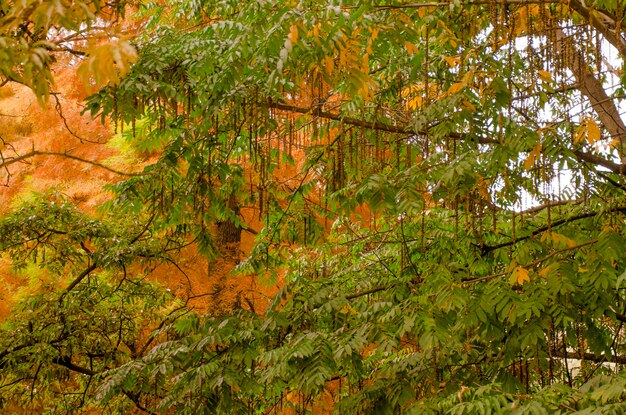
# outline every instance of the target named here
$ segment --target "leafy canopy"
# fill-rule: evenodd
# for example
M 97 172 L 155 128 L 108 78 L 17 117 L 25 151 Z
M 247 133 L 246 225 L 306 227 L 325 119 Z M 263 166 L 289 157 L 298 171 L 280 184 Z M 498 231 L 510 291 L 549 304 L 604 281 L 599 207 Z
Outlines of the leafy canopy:
M 94 405 L 114 413 L 130 403 L 146 413 L 278 413 L 291 407 L 295 412 L 462 414 L 487 413 L 624 413 L 624 350 L 625 200 L 626 127 L 620 115 L 626 45 L 622 33 L 624 4 L 616 1 L 570 2 L 500 1 L 433 3 L 375 2 L 215 1 L 147 2 L 137 8 L 146 25 L 134 41 L 139 57 L 119 81 L 115 78 L 87 100 L 87 112 L 114 123 L 136 149 L 158 156 L 141 174 L 110 187 L 115 195 L 99 222 L 47 194 L 1 221 L 2 247 L 19 267 L 36 263 L 70 285 L 49 285 L 43 295 L 25 300 L 34 317 L 20 311 L 3 325 L 7 337 L 20 340 L 0 348 L 1 392 L 8 402 L 37 402 L 49 411 Z M 223 255 L 224 244 L 238 241 L 242 230 L 256 235 L 256 245 L 236 270 L 283 284 L 268 310 L 240 309 L 226 315 L 189 313 L 126 267 L 136 262 L 173 261 L 182 247 L 191 243 L 207 256 Z M 67 370 L 69 379 L 60 386 L 43 379 L 44 371 Z M 150 306 L 160 318 L 147 322 L 136 316 Z M 74 326 L 91 342 L 68 336 Z M 26 64 L 13 57 L 10 61 L 27 74 Z

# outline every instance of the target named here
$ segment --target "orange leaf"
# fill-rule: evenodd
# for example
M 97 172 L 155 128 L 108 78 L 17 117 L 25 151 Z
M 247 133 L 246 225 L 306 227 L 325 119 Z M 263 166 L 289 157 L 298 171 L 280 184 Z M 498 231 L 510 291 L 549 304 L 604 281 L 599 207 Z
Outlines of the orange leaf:
M 459 92 L 460 91 L 464 88 L 465 88 L 465 83 L 461 82 L 459 82 L 454 84 L 448 89 L 447 93 L 450 94 L 454 94 Z
M 524 166 L 527 171 L 529 171 L 535 163 L 536 160 L 537 162 L 540 158 L 542 147 L 542 145 L 540 141 L 531 151 L 526 159 L 524 163 Z
M 297 43 L 298 39 L 298 29 L 296 25 L 292 25 L 290 28 L 289 38 L 292 44 L 294 45 Z
M 416 45 L 408 41 L 406 41 L 405 44 L 405 46 L 410 56 L 411 55 L 416 54 L 419 50 Z
M 512 285 L 517 284 L 522 285 L 526 282 L 530 282 L 530 277 L 528 272 L 529 271 L 524 268 L 525 267 L 520 266 L 516 267 L 511 276 L 510 280 L 510 284 Z
M 448 64 L 451 68 L 455 68 L 460 65 L 461 59 L 460 57 L 452 57 L 444 56 L 444 59 Z

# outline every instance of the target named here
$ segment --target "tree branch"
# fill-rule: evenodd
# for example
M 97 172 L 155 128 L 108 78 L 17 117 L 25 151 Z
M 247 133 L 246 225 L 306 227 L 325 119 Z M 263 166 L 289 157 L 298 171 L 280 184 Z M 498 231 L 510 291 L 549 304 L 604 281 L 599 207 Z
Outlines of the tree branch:
M 77 277 L 73 280 L 63 292 L 59 298 L 59 303 L 61 303 L 65 295 L 71 291 L 77 285 L 88 275 L 97 268 L 97 264 L 94 262 L 87 268 Z
M 572 351 L 565 352 L 559 349 L 557 349 L 552 351 L 552 356 L 554 357 L 571 359 L 580 360 L 586 360 L 591 361 L 597 363 L 609 363 L 626 364 L 626 357 L 622 356 L 613 356 L 601 355 L 599 356 L 592 353 L 586 352 L 582 354 L 578 352 Z
M 303 114 L 309 114 L 321 118 L 344 122 L 344 124 L 392 133 L 412 135 L 424 135 L 428 134 L 428 130 L 418 130 L 405 126 L 399 126 L 385 123 L 378 121 L 369 121 L 346 116 L 341 113 L 324 112 L 320 106 L 304 107 L 300 107 L 281 103 L 271 102 L 268 106 L 275 109 Z M 453 139 L 458 140 L 472 140 L 474 137 L 452 131 L 448 136 Z M 481 144 L 498 144 L 500 141 L 484 137 L 475 137 L 477 142 Z
M 580 244 L 575 246 L 558 249 L 543 257 L 527 264 L 521 266 L 524 268 L 532 268 L 549 259 L 560 253 L 561 253 L 581 248 L 585 246 L 597 243 L 599 240 L 595 239 Z M 512 273 L 509 271 L 489 275 L 482 277 L 466 279 L 462 280 L 462 283 L 472 283 L 488 281 L 498 277 L 501 277 Z
M 581 161 L 604 167 L 610 170 L 611 172 L 622 175 L 626 175 L 626 165 L 613 162 L 602 157 L 587 153 L 577 150 L 572 151 L 576 157 Z
M 561 55 L 566 57 L 565 63 L 574 75 L 576 81 L 580 86 L 581 93 L 588 98 L 593 109 L 597 114 L 599 119 L 612 138 L 620 143 L 620 156 L 622 163 L 626 163 L 626 127 L 613 100 L 607 94 L 602 83 L 591 71 L 578 47 L 577 49 L 576 42 L 570 37 L 565 35 L 562 29 L 557 28 L 555 33 L 556 41 L 555 48 Z
M 540 227 L 534 230 L 528 235 L 516 238 L 513 242 L 513 240 L 494 245 L 483 245 L 481 248 L 483 255 L 485 255 L 492 251 L 513 245 L 524 240 L 531 238 L 552 228 L 568 223 L 587 218 L 593 217 L 599 214 L 601 212 L 588 212 L 577 215 L 552 222 L 551 224 Z M 603 212 L 626 212 L 626 206 L 622 206 L 614 209 L 609 209 Z
M 65 153 L 33 150 L 25 154 L 12 158 L 6 159 L 0 164 L 0 168 L 4 168 L 15 163 L 19 162 L 38 156 L 53 156 L 62 157 L 77 161 L 95 166 L 119 175 L 135 177 L 136 176 L 142 176 L 144 173 L 123 172 L 112 168 L 100 163 L 85 159 Z
M 66 368 L 74 372 L 84 374 L 89 376 L 93 376 L 97 374 L 97 372 L 91 370 L 77 365 L 71 362 L 71 358 L 67 356 L 62 356 L 52 360 L 52 363 Z
M 602 15 L 605 19 L 605 23 L 600 19 L 597 14 L 600 11 L 595 8 L 593 12 L 579 0 L 569 0 L 568 3 L 570 8 L 579 14 L 594 28 L 604 36 L 606 40 L 614 46 L 618 50 L 622 57 L 626 57 L 626 43 L 623 38 L 608 27 L 606 23 L 611 23 L 614 27 L 615 21 L 609 22 L 610 17 L 603 12 Z

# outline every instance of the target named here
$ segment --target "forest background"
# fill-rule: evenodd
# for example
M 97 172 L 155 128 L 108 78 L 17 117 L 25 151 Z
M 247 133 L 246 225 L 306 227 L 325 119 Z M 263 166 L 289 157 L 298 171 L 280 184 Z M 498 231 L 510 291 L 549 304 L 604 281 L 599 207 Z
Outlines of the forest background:
M 0 409 L 4 413 L 359 414 L 624 413 L 626 389 L 625 298 L 626 127 L 622 117 L 625 76 L 624 5 L 621 0 L 504 0 L 429 2 L 325 1 L 11 0 L 0 3 L 0 164 L 4 180 L 0 225 L 1 274 Z

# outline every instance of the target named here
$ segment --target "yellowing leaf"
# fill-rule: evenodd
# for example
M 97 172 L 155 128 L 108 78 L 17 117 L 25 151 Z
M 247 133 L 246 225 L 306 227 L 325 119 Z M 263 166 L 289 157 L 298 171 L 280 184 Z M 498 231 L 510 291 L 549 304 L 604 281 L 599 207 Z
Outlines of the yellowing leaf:
M 444 56 L 444 60 L 447 62 L 450 67 L 455 68 L 460 65 L 461 59 L 460 57 L 452 57 Z
M 586 125 L 587 135 L 587 140 L 590 144 L 594 144 L 597 141 L 601 139 L 601 132 L 599 127 L 595 120 L 591 118 L 588 118 L 587 121 Z
M 90 84 L 91 79 L 95 82 L 95 87 L 100 87 L 108 83 L 115 84 L 119 83 L 120 79 L 129 71 L 130 65 L 136 61 L 137 57 L 135 49 L 127 40 L 118 40 L 104 43 L 98 44 L 89 48 L 87 52 L 87 58 L 78 69 L 78 73 L 82 76 L 83 80 L 86 85 Z
M 581 123 L 575 133 L 574 138 L 575 142 L 579 143 L 586 139 L 589 144 L 593 144 L 602 138 L 601 130 L 596 122 L 593 118 L 587 117 Z
M 407 101 L 406 106 L 407 110 L 414 110 L 418 109 L 422 107 L 423 103 L 424 100 L 422 96 L 415 96 Z
M 450 87 L 447 92 L 449 94 L 453 94 L 457 93 L 462 90 L 465 86 L 466 85 L 462 82 L 457 82 Z
M 462 102 L 462 105 L 467 108 L 474 112 L 477 110 L 475 106 L 470 102 L 466 100 Z
M 513 272 L 511 276 L 510 283 L 512 285 L 517 284 L 522 285 L 526 282 L 530 282 L 530 277 L 528 272 L 524 267 L 520 266 L 518 266 Z
M 539 160 L 541 155 L 542 145 L 540 141 L 531 151 L 528 156 L 524 162 L 524 166 L 527 171 L 529 171 L 535 163 L 535 162 Z
M 569 238 L 564 235 L 553 232 L 551 232 L 551 237 L 556 244 L 560 245 L 564 245 L 570 248 L 572 248 L 576 246 L 577 245 L 575 241 Z
M 540 78 L 545 82 L 552 83 L 554 82 L 552 76 L 553 75 L 549 72 L 544 70 L 539 70 L 537 71 Z
M 321 23 L 317 23 L 313 28 L 313 34 L 318 44 L 319 42 L 319 37 L 320 33 Z
M 345 304 L 340 310 L 341 313 L 346 314 L 358 314 L 357 311 L 348 304 Z
M 410 56 L 411 55 L 416 54 L 419 50 L 416 46 L 416 45 L 408 41 L 406 41 L 405 44 L 406 49 Z
M 551 264 L 546 267 L 541 269 L 538 273 L 542 278 L 546 278 L 550 272 L 555 266 L 555 264 Z

